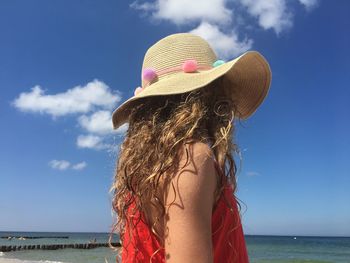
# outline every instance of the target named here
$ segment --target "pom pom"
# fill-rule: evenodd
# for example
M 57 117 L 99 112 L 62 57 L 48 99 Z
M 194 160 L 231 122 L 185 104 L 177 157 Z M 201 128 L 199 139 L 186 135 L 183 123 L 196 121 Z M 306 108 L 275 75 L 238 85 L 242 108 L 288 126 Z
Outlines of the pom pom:
M 213 67 L 217 67 L 225 63 L 226 62 L 222 60 L 218 60 L 213 63 Z
M 188 60 L 183 63 L 182 67 L 183 71 L 187 73 L 191 72 L 195 72 L 197 69 L 197 61 L 193 59 L 194 60 Z
M 148 81 L 146 82 L 150 82 L 155 79 L 157 75 L 154 69 L 150 68 L 147 68 L 143 70 L 142 76 L 143 80 Z
M 143 91 L 143 88 L 141 87 L 137 87 L 134 92 L 134 94 L 135 96 L 142 91 Z

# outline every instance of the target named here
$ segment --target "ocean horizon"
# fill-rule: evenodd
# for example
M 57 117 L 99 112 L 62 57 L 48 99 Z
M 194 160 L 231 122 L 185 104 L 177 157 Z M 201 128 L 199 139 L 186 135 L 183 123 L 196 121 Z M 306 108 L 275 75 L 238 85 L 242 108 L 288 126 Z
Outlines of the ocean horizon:
M 245 234 L 250 262 L 255 263 L 279 262 L 284 263 L 317 263 L 350 263 L 350 237 L 346 236 L 311 236 L 289 235 L 255 235 Z M 54 250 L 24 250 L 5 252 L 0 252 L 0 263 L 34 263 L 38 262 L 55 263 L 76 263 L 89 262 L 93 263 L 104 262 L 115 262 L 118 255 L 118 250 L 114 251 L 110 248 L 106 247 L 101 247 L 90 249 L 77 249 L 69 248 Z M 0 231 L 0 248 L 3 246 L 13 246 L 75 244 L 86 244 L 92 241 L 96 243 L 108 243 L 109 233 L 103 232 L 30 232 Z M 119 235 L 113 234 L 113 242 L 119 242 Z M 40 237 L 23 239 L 18 237 Z M 7 239 L 2 237 L 13 237 L 16 236 L 16 238 Z

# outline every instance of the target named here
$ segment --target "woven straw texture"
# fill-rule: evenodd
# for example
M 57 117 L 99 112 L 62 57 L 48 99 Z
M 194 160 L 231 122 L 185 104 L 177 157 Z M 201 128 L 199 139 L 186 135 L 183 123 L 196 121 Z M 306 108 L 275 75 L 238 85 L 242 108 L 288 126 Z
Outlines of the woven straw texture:
M 266 97 L 268 93 L 271 81 L 271 71 L 268 63 L 264 57 L 258 52 L 254 51 L 248 51 L 236 58 L 212 69 L 206 70 L 197 70 L 196 72 L 186 73 L 182 71 L 165 73 L 159 76 L 147 85 L 141 78 L 142 86 L 146 88 L 141 92 L 122 103 L 112 114 L 113 127 L 116 129 L 123 124 L 127 122 L 131 109 L 143 98 L 153 96 L 178 94 L 188 92 L 203 87 L 218 78 L 223 76 L 225 88 L 229 89 L 233 99 L 236 103 L 240 119 L 246 119 L 254 113 Z M 197 60 L 198 65 L 211 66 L 217 59 L 216 55 L 208 43 L 201 37 L 188 33 L 177 33 L 166 37 L 158 41 L 147 50 L 143 61 L 142 70 L 146 68 L 152 68 L 158 71 L 182 65 L 186 60 L 193 59 Z

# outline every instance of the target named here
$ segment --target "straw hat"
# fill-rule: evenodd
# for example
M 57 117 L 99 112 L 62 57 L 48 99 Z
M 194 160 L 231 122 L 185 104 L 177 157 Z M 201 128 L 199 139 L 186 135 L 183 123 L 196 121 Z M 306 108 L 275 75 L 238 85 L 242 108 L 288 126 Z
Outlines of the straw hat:
M 253 51 L 249 51 L 230 61 L 226 62 L 217 58 L 213 50 L 208 43 L 202 38 L 196 35 L 189 33 L 176 33 L 168 36 L 158 41 L 147 50 L 143 61 L 141 78 L 142 82 L 142 86 L 135 89 L 134 95 L 121 104 L 112 114 L 113 129 L 117 128 L 128 121 L 131 109 L 140 102 L 140 99 L 153 96 L 178 94 L 188 92 L 203 87 L 222 76 L 225 88 L 229 89 L 233 99 L 236 103 L 239 114 L 238 118 L 246 119 L 253 114 L 263 101 L 267 94 L 270 86 L 271 78 L 271 73 L 269 65 L 265 58 L 259 52 Z

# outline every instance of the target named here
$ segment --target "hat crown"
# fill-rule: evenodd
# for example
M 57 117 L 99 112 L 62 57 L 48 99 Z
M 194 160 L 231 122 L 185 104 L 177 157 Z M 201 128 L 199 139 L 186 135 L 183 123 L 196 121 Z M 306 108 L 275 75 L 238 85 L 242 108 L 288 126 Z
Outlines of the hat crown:
M 150 68 L 156 71 L 162 71 L 171 68 L 180 66 L 186 61 L 192 59 L 197 61 L 198 65 L 210 66 L 217 60 L 217 56 L 207 41 L 196 35 L 189 33 L 176 33 L 168 36 L 160 40 L 150 47 L 145 54 L 142 67 L 142 70 Z M 158 76 L 157 81 L 177 74 L 181 74 L 181 72 L 169 72 Z M 145 81 L 141 75 L 142 86 L 145 86 Z

